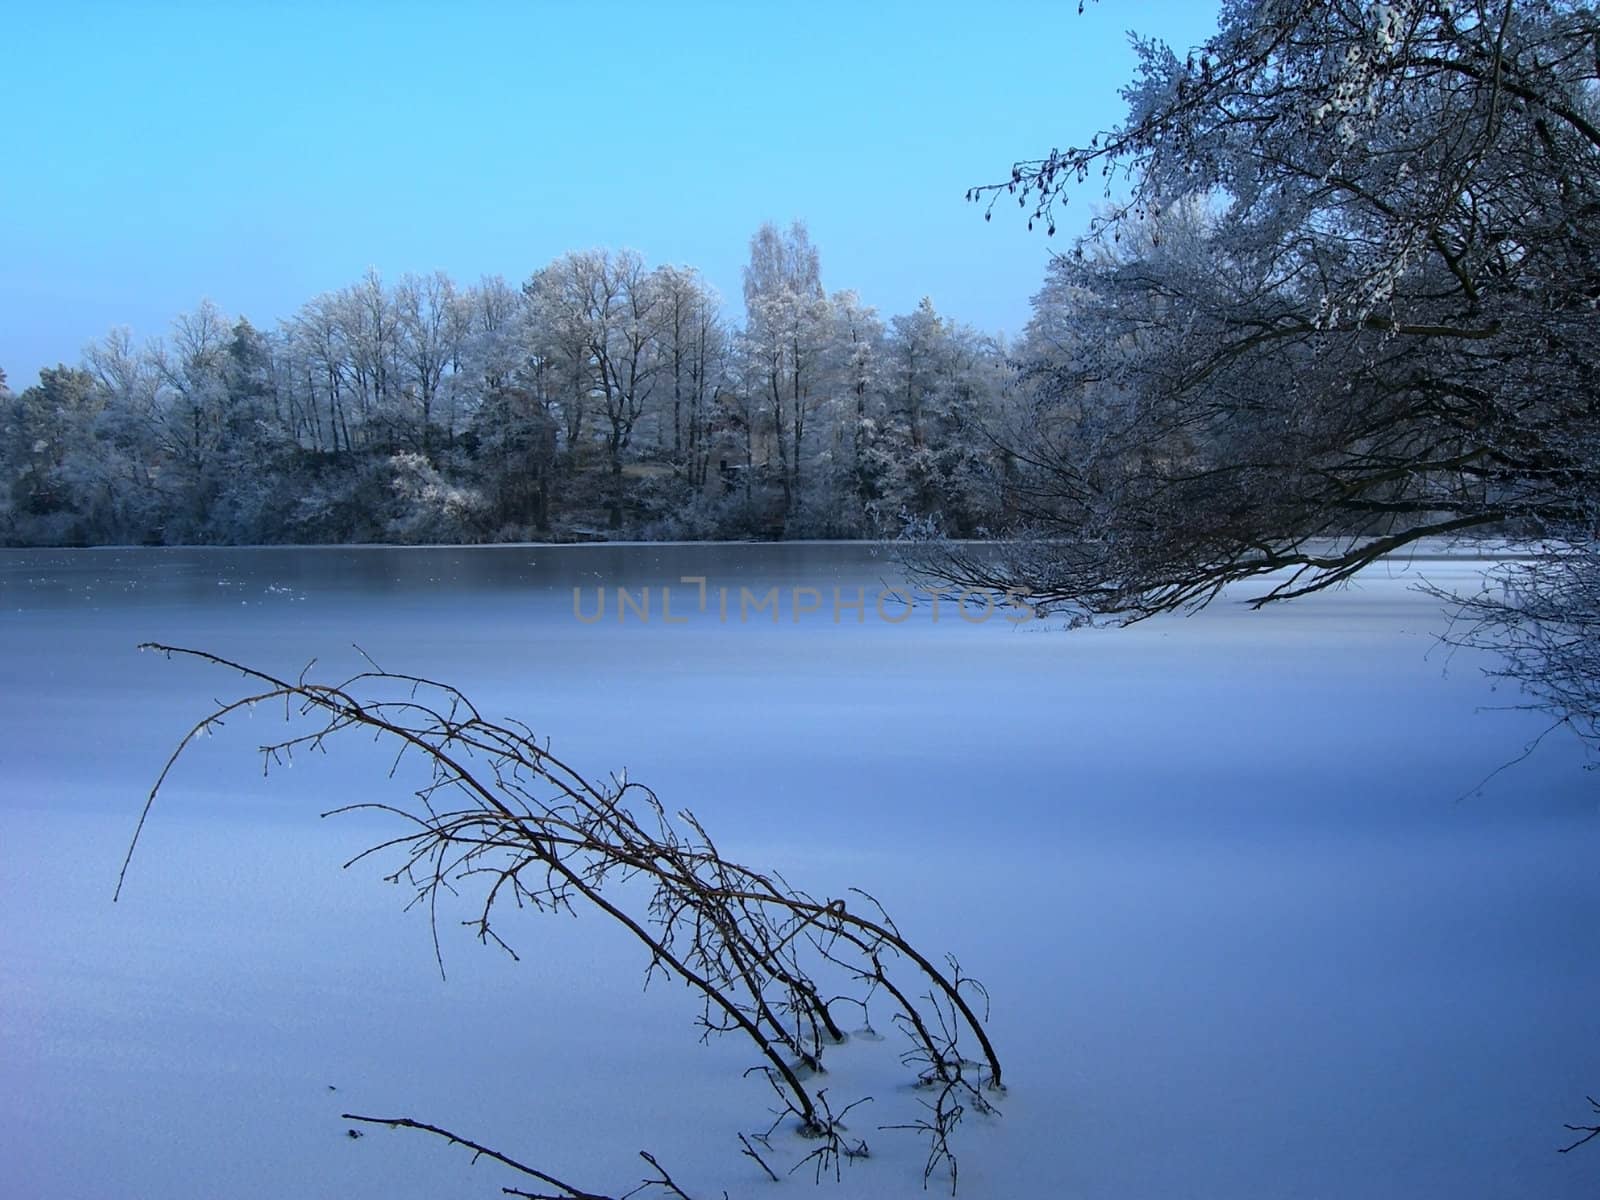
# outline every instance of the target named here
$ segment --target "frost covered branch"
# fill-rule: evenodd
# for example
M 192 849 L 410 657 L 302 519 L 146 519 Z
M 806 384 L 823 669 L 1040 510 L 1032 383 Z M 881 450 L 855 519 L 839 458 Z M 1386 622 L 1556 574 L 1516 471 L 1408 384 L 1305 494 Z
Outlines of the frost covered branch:
M 1127 181 L 1127 194 L 1051 265 L 1021 358 L 1025 385 L 995 438 L 1012 452 L 1008 489 L 1013 539 L 994 549 L 955 543 L 920 548 L 916 564 L 953 585 L 1002 589 L 1080 621 L 1124 622 L 1205 605 L 1231 586 L 1253 584 L 1258 605 L 1344 584 L 1373 562 L 1424 543 L 1492 536 L 1549 551 L 1536 565 L 1497 574 L 1503 593 L 1464 598 L 1458 636 L 1508 652 L 1507 674 L 1594 743 L 1600 681 L 1592 572 L 1600 520 L 1600 72 L 1595 5 L 1564 0 L 1429 0 L 1336 4 L 1291 0 L 1229 0 L 1213 37 L 1182 58 L 1157 40 L 1142 40 L 1125 121 L 1088 142 L 1014 167 L 1010 178 L 973 193 L 989 203 L 1012 198 L 1046 222 L 1091 175 Z
M 1550 546 L 1526 559 L 1496 564 L 1477 593 L 1460 600 L 1452 625 L 1445 635 L 1446 643 L 1491 653 L 1497 662 L 1488 673 L 1516 684 L 1528 698 L 1528 706 L 1575 730 L 1590 746 L 1600 746 L 1600 542 Z M 1433 591 L 1442 598 L 1454 598 L 1439 588 Z

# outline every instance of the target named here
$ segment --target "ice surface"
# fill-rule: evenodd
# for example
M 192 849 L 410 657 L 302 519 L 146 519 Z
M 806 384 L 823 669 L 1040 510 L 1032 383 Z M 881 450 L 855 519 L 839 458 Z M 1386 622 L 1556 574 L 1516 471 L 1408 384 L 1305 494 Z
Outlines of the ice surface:
M 339 869 L 380 827 L 316 814 L 348 800 L 384 795 L 386 758 L 357 743 L 263 780 L 252 748 L 279 728 L 264 708 L 197 746 L 156 809 L 120 905 L 109 896 L 145 790 L 181 732 L 239 681 L 133 649 L 148 638 L 195 646 L 289 674 L 317 655 L 324 676 L 359 669 L 354 642 L 384 665 L 457 683 L 488 713 L 524 716 L 570 761 L 597 774 L 619 767 L 702 817 L 732 854 L 825 894 L 867 885 L 925 949 L 954 951 L 994 994 L 993 1032 L 1011 1082 L 998 1122 L 970 1121 L 960 1138 L 963 1195 L 974 1197 L 1592 1195 L 1600 1156 L 1553 1153 L 1600 1079 L 1593 918 L 1600 890 L 1595 781 L 1564 739 L 1462 798 L 1542 728 L 1467 661 L 1436 647 L 1437 609 L 1408 587 L 1420 576 L 1470 581 L 1478 565 L 1440 560 L 1369 574 L 1354 588 L 1254 614 L 1234 604 L 1114 632 L 916 616 L 891 626 L 869 608 L 897 571 L 859 546 L 489 548 L 485 549 L 6 552 L 0 555 L 0 1064 L 0 1194 L 39 1197 L 493 1196 L 508 1178 L 418 1134 L 344 1135 L 343 1109 L 419 1117 L 462 1130 L 587 1187 L 623 1191 L 641 1176 L 635 1150 L 649 1148 L 701 1194 L 754 1195 L 770 1185 L 739 1152 L 735 1133 L 765 1124 L 763 1088 L 739 1077 L 753 1056 L 735 1041 L 697 1045 L 690 996 L 668 987 L 641 996 L 639 954 L 600 920 L 531 918 L 513 928 L 520 964 L 445 929 L 446 981 L 439 980 L 426 925 L 374 866 Z M 875 1095 L 853 1124 L 874 1150 L 829 1195 L 921 1196 L 919 1143 L 875 1127 L 910 1114 L 890 1038 L 836 1052 L 830 1096 Z M 574 618 L 571 587 L 656 588 L 652 621 Z M 781 588 L 780 620 L 718 620 L 716 588 Z M 868 589 L 868 619 L 830 619 L 832 587 Z M 824 610 L 792 620 L 793 589 L 817 588 Z M 709 611 L 678 608 L 697 591 L 683 576 L 707 577 Z M 688 622 L 661 622 L 660 587 Z

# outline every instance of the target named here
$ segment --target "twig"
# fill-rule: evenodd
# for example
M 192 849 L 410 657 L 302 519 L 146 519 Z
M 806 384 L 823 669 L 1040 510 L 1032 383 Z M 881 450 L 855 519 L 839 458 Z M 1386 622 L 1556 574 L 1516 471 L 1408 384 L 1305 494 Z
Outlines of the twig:
M 461 1146 L 472 1151 L 472 1161 L 487 1157 L 520 1173 L 557 1189 L 554 1200 L 615 1200 L 615 1198 L 583 1190 L 473 1140 L 438 1126 L 407 1117 L 381 1118 L 351 1113 L 342 1113 L 341 1119 L 398 1129 L 413 1129 L 445 1139 L 448 1143 Z M 535 1197 L 539 1200 L 552 1200 L 551 1194 L 543 1194 L 510 1191 L 506 1194 Z
M 1584 1136 L 1566 1146 L 1559 1148 L 1559 1152 L 1564 1154 L 1576 1149 L 1581 1146 L 1600 1136 L 1600 1125 L 1589 1125 L 1567 1124 L 1563 1127 L 1570 1131 L 1584 1134 Z M 1595 1113 L 1600 1113 L 1600 1101 L 1589 1095 L 1586 1099 Z
M 743 1146 L 742 1154 L 752 1159 L 759 1165 L 773 1183 L 780 1182 L 780 1178 L 754 1148 L 745 1134 L 741 1132 L 738 1137 Z

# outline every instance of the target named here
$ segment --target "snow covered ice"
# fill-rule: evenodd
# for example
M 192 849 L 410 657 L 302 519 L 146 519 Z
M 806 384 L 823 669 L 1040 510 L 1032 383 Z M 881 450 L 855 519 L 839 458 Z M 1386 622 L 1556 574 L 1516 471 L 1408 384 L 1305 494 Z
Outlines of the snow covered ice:
M 133 649 L 144 639 L 194 646 L 277 672 L 335 678 L 361 667 L 353 642 L 384 666 L 457 684 L 488 714 L 520 716 L 589 774 L 625 769 L 675 807 L 691 807 L 731 854 L 823 895 L 869 887 L 923 950 L 954 953 L 993 995 L 992 1031 L 1010 1083 L 997 1121 L 969 1118 L 957 1137 L 964 1197 L 1592 1195 L 1600 1158 L 1554 1153 L 1600 1080 L 1594 941 L 1600 835 L 1579 748 L 1560 737 L 1472 792 L 1543 727 L 1464 658 L 1435 646 L 1442 618 L 1413 582 L 1469 580 L 1477 564 L 1442 560 L 1366 574 L 1355 587 L 1253 614 L 1234 604 L 1112 632 L 931 618 L 762 620 L 575 620 L 573 587 L 681 588 L 685 575 L 756 589 L 894 586 L 896 569 L 863 546 L 689 546 L 7 552 L 0 556 L 0 716 L 6 730 L 0 810 L 0 1193 L 38 1197 L 492 1196 L 513 1179 L 425 1136 L 376 1129 L 351 1140 L 340 1111 L 413 1116 L 461 1131 L 586 1188 L 627 1190 L 648 1148 L 695 1194 L 752 1195 L 769 1186 L 735 1136 L 766 1124 L 764 1084 L 740 1078 L 752 1054 L 733 1038 L 698 1045 L 691 998 L 670 987 L 639 991 L 644 963 L 627 939 L 590 914 L 505 924 L 522 962 L 482 948 L 446 915 L 441 981 L 426 923 L 374 863 L 340 870 L 384 825 L 316 814 L 385 791 L 388 755 L 351 741 L 263 779 L 255 752 L 279 718 L 260 708 L 195 747 L 157 804 L 118 906 L 109 897 L 144 794 L 180 735 L 238 680 Z M 834 1051 L 831 1099 L 874 1095 L 853 1122 L 874 1153 L 823 1190 L 838 1196 L 921 1196 L 921 1143 L 877 1127 L 915 1111 L 887 1029 Z

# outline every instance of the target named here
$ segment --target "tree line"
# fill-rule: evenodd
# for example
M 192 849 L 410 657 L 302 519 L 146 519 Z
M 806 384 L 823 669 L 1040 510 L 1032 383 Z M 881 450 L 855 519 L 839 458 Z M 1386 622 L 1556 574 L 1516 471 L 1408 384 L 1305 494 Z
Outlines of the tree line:
M 694 268 L 648 265 L 637 252 L 598 250 L 564 254 L 516 286 L 497 276 L 463 287 L 441 271 L 388 283 L 373 269 L 352 285 L 314 298 L 272 330 L 227 316 L 208 300 L 175 320 L 168 336 L 140 345 L 122 328 L 88 346 L 79 365 L 43 369 L 37 384 L 12 395 L 0 374 L 0 540 L 9 545 L 465 542 L 612 538 L 872 537 L 896 534 L 913 522 L 967 537 L 999 526 L 1007 461 L 985 433 L 1013 378 L 1004 343 L 938 314 L 930 301 L 885 322 L 852 291 L 825 292 L 816 248 L 799 222 L 784 231 L 767 224 L 751 239 L 742 325 L 726 317 L 722 300 Z

